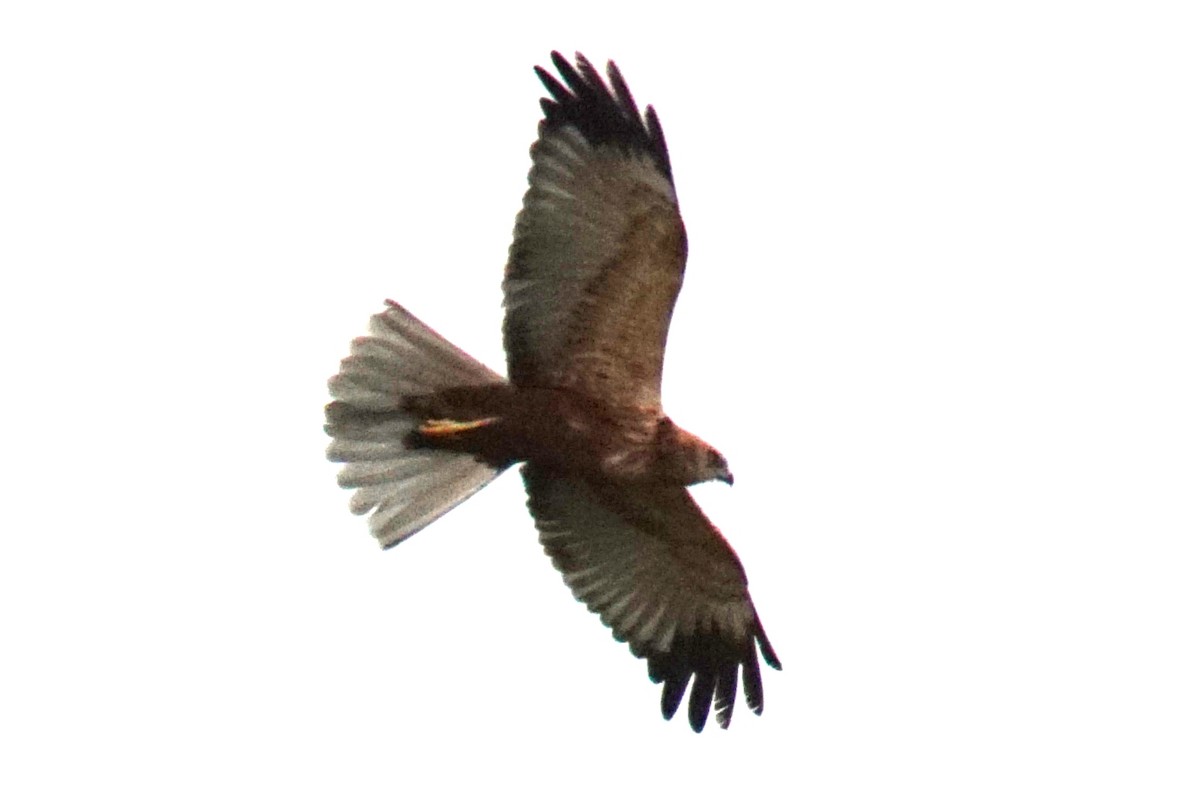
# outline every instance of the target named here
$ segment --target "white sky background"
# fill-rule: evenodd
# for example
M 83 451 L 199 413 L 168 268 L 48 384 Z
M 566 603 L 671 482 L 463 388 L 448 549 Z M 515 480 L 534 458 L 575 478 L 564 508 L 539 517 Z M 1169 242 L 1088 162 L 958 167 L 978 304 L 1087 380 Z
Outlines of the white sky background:
M 712 12 L 656 11 L 653 4 L 500 4 L 504 11 L 407 12 L 398 4 L 6 4 L 0 14 L 0 294 L 8 465 L 0 544 L 0 794 L 9 797 L 229 797 L 644 796 L 659 790 L 699 797 L 1195 797 L 1200 790 L 1199 489 L 1200 30 L 1186 3 L 824 4 L 783 11 L 743 1 Z M 655 103 L 666 129 L 692 251 L 669 347 L 664 400 L 676 420 L 724 449 L 739 480 L 695 492 L 743 558 L 759 610 L 786 669 L 765 674 L 766 714 L 755 719 L 740 700 L 729 732 L 662 722 L 644 667 L 571 597 L 538 545 L 515 471 L 396 550 L 380 554 L 323 457 L 325 381 L 385 297 L 394 297 L 468 351 L 501 370 L 499 283 L 544 93 L 530 68 L 555 48 L 619 62 L 639 103 Z

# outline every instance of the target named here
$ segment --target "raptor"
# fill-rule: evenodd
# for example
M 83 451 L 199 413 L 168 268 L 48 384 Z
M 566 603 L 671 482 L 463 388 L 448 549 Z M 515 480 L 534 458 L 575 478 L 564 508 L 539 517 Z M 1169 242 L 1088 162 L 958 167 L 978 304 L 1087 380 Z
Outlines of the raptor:
M 759 657 L 777 670 L 781 667 L 749 595 L 746 574 L 734 551 L 693 500 L 687 486 L 708 480 L 734 481 L 725 459 L 715 448 L 673 423 L 661 406 L 661 376 L 669 324 L 684 273 L 688 247 L 663 132 L 653 107 L 641 113 L 616 65 L 607 63 L 607 83 L 583 55 L 572 64 L 556 51 L 551 60 L 559 76 L 534 68 L 546 89 L 529 178 L 503 280 L 508 378 L 486 368 L 392 301 L 370 320 L 369 335 L 356 339 L 329 386 L 333 401 L 325 408 L 330 460 L 344 463 L 338 483 L 353 490 L 352 512 L 370 515 L 369 528 L 384 548 L 396 545 L 461 503 L 509 467 L 519 463 L 540 542 L 572 592 L 642 659 L 661 688 L 661 713 L 671 719 L 691 685 L 687 714 L 693 730 L 701 731 L 712 709 L 720 726 L 729 726 L 740 677 L 747 704 L 758 715 L 764 706 Z

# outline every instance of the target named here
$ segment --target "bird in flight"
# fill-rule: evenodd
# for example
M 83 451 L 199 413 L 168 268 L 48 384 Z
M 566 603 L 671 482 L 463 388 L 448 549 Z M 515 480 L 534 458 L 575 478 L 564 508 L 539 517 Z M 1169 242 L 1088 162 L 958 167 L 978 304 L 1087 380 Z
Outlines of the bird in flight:
M 719 726 L 729 726 L 740 674 L 747 705 L 759 715 L 764 699 L 758 657 L 781 669 L 748 592 L 746 574 L 734 551 L 697 505 L 686 487 L 707 480 L 734 481 L 725 459 L 714 447 L 674 424 L 661 408 L 660 385 L 669 323 L 684 274 L 687 246 L 664 135 L 653 106 L 642 115 L 615 63 L 607 63 L 608 83 L 581 54 L 573 65 L 556 51 L 550 56 L 561 80 L 539 66 L 534 69 L 547 90 L 523 203 L 503 279 L 507 380 L 472 358 L 392 301 L 370 320 L 369 335 L 356 339 L 329 386 L 333 400 L 326 408 L 329 460 L 344 463 L 338 484 L 354 490 L 351 511 L 370 515 L 370 530 L 385 549 L 400 543 L 468 498 L 509 467 L 519 463 L 540 542 L 572 592 L 647 664 L 651 680 L 662 684 L 661 711 L 672 718 L 691 683 L 687 717 L 694 731 L 702 730 L 712 708 Z

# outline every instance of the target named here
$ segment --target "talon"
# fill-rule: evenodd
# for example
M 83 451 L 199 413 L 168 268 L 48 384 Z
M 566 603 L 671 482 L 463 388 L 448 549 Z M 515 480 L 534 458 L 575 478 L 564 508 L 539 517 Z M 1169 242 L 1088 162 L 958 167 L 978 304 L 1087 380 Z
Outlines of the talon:
M 496 421 L 499 417 L 489 417 L 483 419 L 468 421 L 459 421 L 446 419 L 428 420 L 419 427 L 418 431 L 422 436 L 433 437 L 439 437 L 450 436 L 483 427 Z

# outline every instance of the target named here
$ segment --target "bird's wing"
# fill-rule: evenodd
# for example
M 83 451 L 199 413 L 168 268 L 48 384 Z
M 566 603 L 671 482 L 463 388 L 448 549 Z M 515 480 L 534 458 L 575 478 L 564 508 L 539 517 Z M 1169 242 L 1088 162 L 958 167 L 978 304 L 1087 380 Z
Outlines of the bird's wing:
M 577 599 L 600 616 L 619 641 L 628 642 L 634 654 L 647 659 L 651 680 L 664 683 L 661 709 L 668 720 L 676 712 L 691 678 L 688 718 L 693 728 L 701 731 L 714 700 L 718 724 L 728 726 L 735 698 L 739 667 L 747 703 L 756 714 L 762 713 L 763 695 L 756 643 L 768 665 L 781 668 L 749 596 L 745 574 L 736 554 L 683 487 L 603 484 L 565 476 L 528 464 L 521 470 L 542 544 Z
M 539 67 L 536 71 L 552 97 L 541 100 L 544 114 L 531 154 L 533 162 L 523 206 L 517 218 L 504 283 L 506 313 L 504 332 L 510 379 L 518 386 L 567 387 L 614 404 L 660 409 L 660 388 L 664 349 L 671 315 L 682 281 L 686 256 L 686 236 L 676 200 L 665 139 L 652 106 L 643 118 L 615 64 L 606 66 L 611 90 L 590 63 L 579 54 L 574 67 L 558 53 L 551 54 L 563 83 Z

